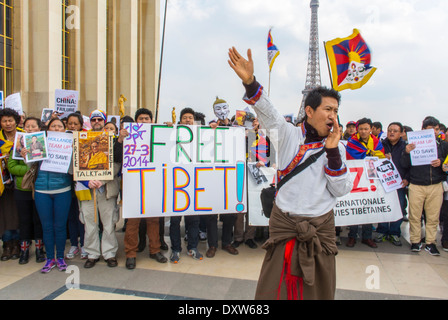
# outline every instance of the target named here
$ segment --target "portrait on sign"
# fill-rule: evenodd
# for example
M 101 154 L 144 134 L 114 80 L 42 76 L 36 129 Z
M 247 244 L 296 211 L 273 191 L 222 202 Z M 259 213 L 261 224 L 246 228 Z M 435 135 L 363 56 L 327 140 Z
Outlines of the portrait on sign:
M 74 148 L 73 152 L 74 176 L 75 181 L 106 180 L 113 180 L 113 137 L 111 134 L 104 132 L 76 132 L 74 135 Z

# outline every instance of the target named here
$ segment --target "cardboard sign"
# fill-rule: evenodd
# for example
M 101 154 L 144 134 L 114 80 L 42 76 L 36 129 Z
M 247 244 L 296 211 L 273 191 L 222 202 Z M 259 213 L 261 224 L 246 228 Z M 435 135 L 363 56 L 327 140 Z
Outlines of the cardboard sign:
M 433 129 L 420 131 L 412 132 L 408 132 L 407 135 L 409 144 L 416 144 L 416 149 L 411 152 L 411 160 L 412 166 L 416 166 L 429 165 L 433 161 L 438 159 L 438 153 L 436 141 L 435 133 Z
M 30 133 L 23 136 L 24 138 L 25 148 L 29 151 L 25 159 L 27 163 L 37 162 L 45 160 L 48 158 L 46 132 L 39 132 L 35 133 Z
M 105 132 L 74 132 L 73 157 L 74 181 L 89 181 L 93 180 L 106 181 L 114 180 L 113 155 L 113 135 Z
M 67 133 L 53 132 L 49 131 L 47 137 L 48 155 L 48 159 L 43 162 L 41 166 L 41 170 L 43 171 L 61 173 L 68 173 L 70 166 L 72 162 L 73 144 L 73 134 Z
M 370 180 L 366 178 L 364 162 L 363 160 L 346 161 L 350 173 L 354 182 L 354 187 L 351 193 L 344 197 L 338 199 L 334 211 L 336 226 L 346 226 L 388 222 L 393 222 L 402 219 L 402 213 L 397 193 L 396 191 L 386 193 L 379 180 Z
M 124 141 L 123 160 L 123 218 L 161 217 L 214 214 L 241 213 L 247 212 L 246 149 L 245 132 L 244 128 L 221 127 L 214 130 L 209 127 L 193 126 L 180 126 L 171 127 L 158 125 L 125 123 L 125 127 L 129 133 L 129 137 Z
M 388 193 L 402 188 L 402 179 L 395 165 L 392 160 L 382 159 L 375 162 L 376 171 L 384 189 Z
M 55 92 L 55 111 L 59 113 L 61 119 L 68 117 L 70 114 L 75 113 L 78 109 L 78 101 L 79 93 L 78 91 L 66 90 L 57 89 Z
M 9 95 L 5 100 L 5 108 L 8 108 L 16 111 L 20 116 L 23 115 L 23 108 L 22 104 L 21 97 L 20 93 L 14 93 L 16 94 Z

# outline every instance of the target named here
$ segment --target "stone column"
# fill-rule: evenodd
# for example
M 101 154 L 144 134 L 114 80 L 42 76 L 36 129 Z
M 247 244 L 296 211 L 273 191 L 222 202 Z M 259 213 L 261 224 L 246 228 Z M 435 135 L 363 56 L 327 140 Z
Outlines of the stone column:
M 107 0 L 80 0 L 81 23 L 79 32 L 81 33 L 80 40 L 80 68 L 79 73 L 80 109 L 84 115 L 89 115 L 94 109 L 101 109 L 107 112 L 106 99 L 107 75 Z

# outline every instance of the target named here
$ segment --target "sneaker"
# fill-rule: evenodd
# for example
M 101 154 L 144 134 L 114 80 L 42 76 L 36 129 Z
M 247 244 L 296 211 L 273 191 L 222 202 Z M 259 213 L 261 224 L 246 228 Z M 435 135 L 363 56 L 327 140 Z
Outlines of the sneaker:
M 442 244 L 442 249 L 447 252 L 448 252 L 448 241 L 443 241 Z
M 203 255 L 195 248 L 192 249 L 188 251 L 188 255 L 192 257 L 193 259 L 198 260 L 203 260 Z
M 66 255 L 66 259 L 70 260 L 75 258 L 76 256 L 80 251 L 78 247 L 76 246 L 71 246 L 71 248 L 70 248 L 68 253 Z
M 390 235 L 387 240 L 393 244 L 393 245 L 398 246 L 402 246 L 402 243 L 399 237 L 395 235 Z
M 179 262 L 180 258 L 180 253 L 176 251 L 172 251 L 170 258 L 171 263 L 177 264 Z
M 385 234 L 379 233 L 378 233 L 374 240 L 376 243 L 380 243 L 385 241 L 386 237 L 387 238 Z
M 82 247 L 81 250 L 81 259 L 84 260 L 88 259 L 88 253 L 86 252 L 84 247 Z
M 59 271 L 64 272 L 67 270 L 67 265 L 64 259 L 62 257 L 61 259 L 57 259 L 56 264 L 58 268 Z
M 440 253 L 437 248 L 435 244 L 427 244 L 425 247 L 425 251 L 427 251 L 430 255 L 435 256 L 440 256 Z
M 412 243 L 411 246 L 411 251 L 414 252 L 420 252 L 422 248 L 423 244 L 421 242 L 419 243 Z
M 41 270 L 41 273 L 49 273 L 52 269 L 56 267 L 56 261 L 53 259 L 47 259 L 47 261 L 45 265 Z

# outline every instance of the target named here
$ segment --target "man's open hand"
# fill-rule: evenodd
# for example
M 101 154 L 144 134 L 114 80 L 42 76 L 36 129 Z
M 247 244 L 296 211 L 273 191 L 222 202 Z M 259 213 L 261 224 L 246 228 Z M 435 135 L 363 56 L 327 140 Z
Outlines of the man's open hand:
M 248 57 L 248 60 L 242 57 L 236 49 L 233 46 L 229 51 L 229 56 L 230 60 L 228 62 L 230 66 L 241 79 L 245 85 L 249 85 L 253 83 L 254 79 L 254 63 L 252 57 L 252 53 L 250 48 L 247 53 Z

